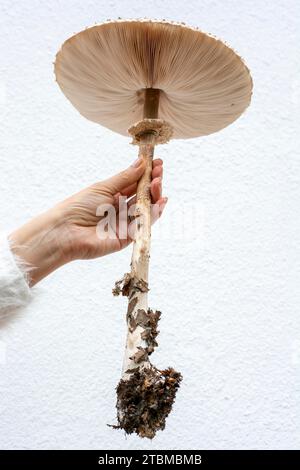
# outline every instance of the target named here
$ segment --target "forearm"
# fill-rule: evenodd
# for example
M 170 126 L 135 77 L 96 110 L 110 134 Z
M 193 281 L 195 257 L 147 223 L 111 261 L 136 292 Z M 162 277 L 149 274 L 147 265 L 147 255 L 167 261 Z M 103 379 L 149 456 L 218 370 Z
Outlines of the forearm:
M 65 263 L 65 258 L 62 252 L 62 240 L 61 221 L 57 210 L 54 208 L 36 217 L 10 234 L 9 239 L 11 242 L 11 247 L 14 254 L 15 254 L 31 266 L 30 274 L 29 278 L 30 286 L 34 285 L 49 274 Z

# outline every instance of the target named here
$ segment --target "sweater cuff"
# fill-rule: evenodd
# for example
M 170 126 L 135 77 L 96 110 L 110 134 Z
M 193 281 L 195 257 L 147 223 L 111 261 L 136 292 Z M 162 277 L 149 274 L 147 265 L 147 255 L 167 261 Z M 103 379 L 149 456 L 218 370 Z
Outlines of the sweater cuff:
M 30 279 L 30 272 L 32 267 L 18 256 L 14 254 L 12 250 L 13 244 L 6 233 L 1 233 L 0 236 L 0 317 L 5 315 L 15 308 L 27 305 L 33 296 L 29 285 Z

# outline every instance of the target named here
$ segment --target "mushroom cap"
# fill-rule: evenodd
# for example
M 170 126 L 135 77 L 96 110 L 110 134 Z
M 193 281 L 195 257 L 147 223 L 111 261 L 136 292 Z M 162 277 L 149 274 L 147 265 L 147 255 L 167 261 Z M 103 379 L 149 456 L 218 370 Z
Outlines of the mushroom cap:
M 235 121 L 243 112 L 250 103 L 252 92 L 252 81 L 248 68 L 237 54 L 223 42 L 208 34 L 184 24 L 162 20 L 120 20 L 110 21 L 85 29 L 67 40 L 56 55 L 55 68 L 56 79 L 62 91 L 79 112 L 85 117 L 120 134 L 128 136 L 127 128 L 143 118 L 144 88 L 161 89 L 158 116 L 173 126 L 173 138 L 191 138 L 207 135 L 220 130 Z

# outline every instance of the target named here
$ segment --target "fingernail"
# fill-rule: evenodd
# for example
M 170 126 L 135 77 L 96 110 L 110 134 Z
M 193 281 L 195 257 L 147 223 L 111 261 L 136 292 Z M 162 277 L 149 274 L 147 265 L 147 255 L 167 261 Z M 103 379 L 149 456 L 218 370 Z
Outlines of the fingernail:
M 137 159 L 133 162 L 131 166 L 136 168 L 140 166 L 143 160 L 141 159 L 143 158 L 139 158 Z

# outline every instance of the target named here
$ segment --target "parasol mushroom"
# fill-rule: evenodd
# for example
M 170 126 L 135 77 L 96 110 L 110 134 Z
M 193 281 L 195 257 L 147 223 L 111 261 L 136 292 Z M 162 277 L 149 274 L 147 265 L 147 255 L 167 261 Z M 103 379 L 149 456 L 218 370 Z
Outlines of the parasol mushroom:
M 148 308 L 148 275 L 150 248 L 151 203 L 149 190 L 154 149 L 155 145 L 165 143 L 171 139 L 184 139 L 207 135 L 219 131 L 237 119 L 250 103 L 252 92 L 252 80 L 248 69 L 240 57 L 223 42 L 210 35 L 181 23 L 149 19 L 127 20 L 118 19 L 90 27 L 68 39 L 62 46 L 56 57 L 55 68 L 56 79 L 63 93 L 84 117 L 125 136 L 132 135 L 132 144 L 139 145 L 139 156 L 146 160 L 146 169 L 138 184 L 135 212 L 138 221 L 135 232 L 130 272 L 117 282 L 113 293 L 128 296 L 127 324 L 128 330 L 122 377 L 117 388 L 117 428 L 122 428 L 128 433 L 134 432 L 143 437 L 153 438 L 157 430 L 164 429 L 166 418 L 171 410 L 182 376 L 172 368 L 161 371 L 150 363 L 149 356 L 156 346 L 157 324 L 161 313 Z

